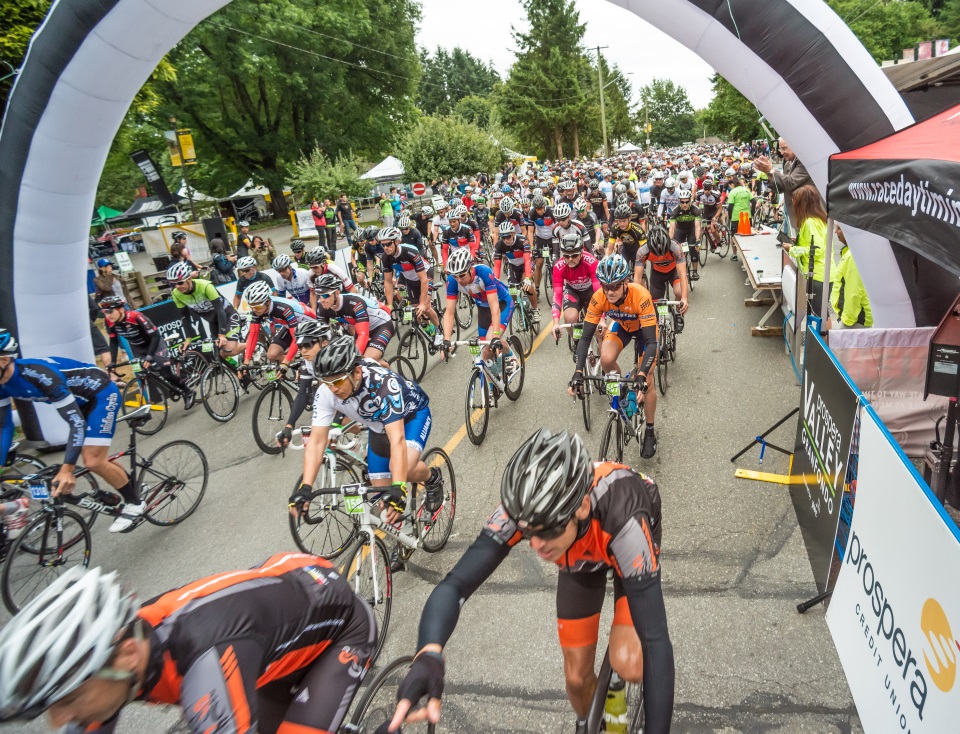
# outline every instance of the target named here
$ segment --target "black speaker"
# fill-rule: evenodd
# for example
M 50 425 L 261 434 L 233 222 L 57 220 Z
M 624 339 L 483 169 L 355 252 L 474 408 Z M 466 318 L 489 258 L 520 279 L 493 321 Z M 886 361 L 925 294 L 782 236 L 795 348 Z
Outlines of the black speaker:
M 212 217 L 201 220 L 201 221 L 208 244 L 213 238 L 219 238 L 229 247 L 228 230 L 222 218 L 218 217 Z

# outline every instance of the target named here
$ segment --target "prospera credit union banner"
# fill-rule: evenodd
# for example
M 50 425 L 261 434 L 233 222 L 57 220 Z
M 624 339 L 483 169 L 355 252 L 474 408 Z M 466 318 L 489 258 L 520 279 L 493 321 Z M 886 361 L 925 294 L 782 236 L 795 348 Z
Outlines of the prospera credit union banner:
M 826 618 L 866 734 L 898 732 L 941 734 L 960 731 L 960 683 L 957 672 L 960 649 L 960 585 L 956 582 L 960 560 L 960 546 L 955 525 L 947 517 L 869 408 L 861 412 L 860 445 L 857 493 L 849 539 Z

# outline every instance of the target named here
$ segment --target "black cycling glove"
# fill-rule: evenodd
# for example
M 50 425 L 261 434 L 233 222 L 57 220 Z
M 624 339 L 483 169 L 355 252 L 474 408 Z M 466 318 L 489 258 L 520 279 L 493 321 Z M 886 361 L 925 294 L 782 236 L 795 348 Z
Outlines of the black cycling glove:
M 313 490 L 311 486 L 305 483 L 301 483 L 297 490 L 289 497 L 289 507 L 300 507 L 305 503 L 309 503 L 312 499 Z
M 425 652 L 416 657 L 408 673 L 398 688 L 397 697 L 398 702 L 404 699 L 409 700 L 414 707 L 418 704 L 422 697 L 441 699 L 444 687 L 445 664 L 442 655 L 432 652 Z

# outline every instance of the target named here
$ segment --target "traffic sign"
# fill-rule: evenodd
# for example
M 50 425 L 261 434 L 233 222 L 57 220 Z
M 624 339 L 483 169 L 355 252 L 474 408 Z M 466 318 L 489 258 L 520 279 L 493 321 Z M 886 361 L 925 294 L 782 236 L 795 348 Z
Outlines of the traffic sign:
M 417 182 L 412 184 L 412 191 L 414 195 L 418 196 L 422 196 L 426 191 L 426 185 L 422 182 Z

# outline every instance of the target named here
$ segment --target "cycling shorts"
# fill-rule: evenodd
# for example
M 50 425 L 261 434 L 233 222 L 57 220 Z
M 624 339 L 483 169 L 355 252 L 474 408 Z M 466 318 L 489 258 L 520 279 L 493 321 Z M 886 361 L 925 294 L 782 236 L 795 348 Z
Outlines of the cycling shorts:
M 556 601 L 558 632 L 561 647 L 566 648 L 589 647 L 597 644 L 601 611 L 606 593 L 607 570 L 603 569 L 591 572 L 561 572 L 558 576 Z M 614 574 L 615 610 L 612 625 L 634 626 L 620 576 Z
M 614 321 L 604 336 L 604 341 L 616 341 L 620 346 L 621 351 L 629 345 L 632 339 L 635 341 L 635 353 L 638 357 L 644 351 L 646 343 L 642 328 L 635 331 L 627 331 L 620 322 Z
M 544 260 L 544 250 L 547 249 L 552 253 L 552 256 L 555 260 L 554 249 L 554 244 L 552 240 L 535 236 L 534 241 L 534 255 L 535 259 Z M 556 244 L 558 255 L 559 243 Z
M 680 278 L 678 270 L 675 266 L 669 272 L 662 272 L 655 269 L 651 269 L 649 283 L 650 287 L 649 290 L 651 295 L 654 300 L 659 300 L 665 297 L 667 283 L 672 284 L 674 295 L 679 299 L 680 291 L 679 282 Z
M 525 277 L 525 267 L 524 263 L 515 264 L 505 260 L 504 262 L 507 268 L 508 280 L 509 284 L 521 284 Z
M 419 304 L 420 302 L 422 291 L 420 279 L 415 280 L 411 280 L 404 278 L 402 284 L 408 295 L 409 305 L 415 306 Z
M 676 241 L 680 244 L 686 243 L 693 247 L 697 247 L 700 244 L 696 237 L 696 231 L 694 227 L 692 227 L 688 230 L 684 231 L 678 228 L 675 231 Z
M 574 289 L 565 284 L 561 301 L 563 310 L 573 308 L 586 313 L 593 295 L 593 292 L 588 289 L 583 291 Z
M 487 332 L 491 325 L 492 319 L 490 308 L 485 308 L 481 307 L 477 309 L 478 315 L 478 335 L 481 339 L 487 336 Z M 509 324 L 515 304 L 512 298 L 509 303 L 503 300 L 499 300 L 500 314 L 500 326 L 504 332 Z
M 393 322 L 388 321 L 379 326 L 371 329 L 367 348 L 373 347 L 385 353 L 388 344 L 395 332 Z
M 114 435 L 117 415 L 120 403 L 120 390 L 112 381 L 95 394 L 94 399 L 88 402 L 80 409 L 86 420 L 84 446 L 109 446 Z
M 227 325 L 225 335 L 227 341 L 236 342 L 240 340 L 241 324 L 241 318 L 238 312 L 234 311 L 228 315 Z M 192 315 L 206 320 L 209 325 L 210 333 L 215 337 L 218 333 L 219 326 L 215 312 L 210 312 L 202 313 L 193 312 Z
M 291 331 L 288 327 L 284 326 L 277 329 L 270 342 L 271 345 L 276 345 L 282 347 L 284 351 L 290 348 L 292 341 L 292 336 Z
M 390 465 L 390 443 L 386 434 L 370 430 L 367 454 L 368 473 L 371 480 L 391 478 Z M 429 406 L 425 406 L 416 413 L 404 419 L 404 433 L 407 445 L 422 453 L 432 427 L 432 419 Z

